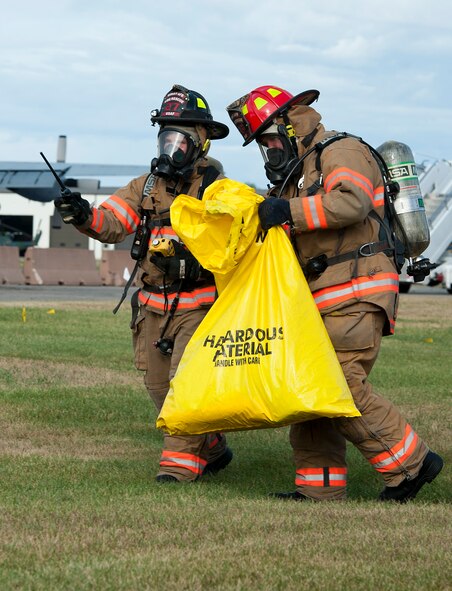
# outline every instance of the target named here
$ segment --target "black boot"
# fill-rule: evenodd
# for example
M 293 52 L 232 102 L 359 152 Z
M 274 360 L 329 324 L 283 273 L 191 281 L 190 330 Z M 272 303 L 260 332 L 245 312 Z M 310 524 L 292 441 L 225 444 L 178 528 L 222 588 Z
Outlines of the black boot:
M 178 483 L 179 481 L 177 478 L 171 475 L 167 474 L 162 474 L 157 476 L 156 477 L 156 481 L 159 483 Z
M 301 493 L 297 491 L 292 491 L 294 492 L 287 492 L 269 493 L 269 496 L 273 498 L 278 498 L 276 499 L 284 500 L 301 501 L 310 500 L 310 499 Z
M 440 472 L 443 466 L 443 460 L 439 455 L 431 451 L 429 451 L 423 462 L 420 470 L 417 476 L 411 480 L 406 479 L 397 486 L 393 487 L 386 487 L 379 495 L 378 500 L 383 501 L 392 501 L 404 503 L 415 498 L 417 494 L 424 484 L 432 482 Z
M 231 449 L 227 447 L 224 453 L 215 460 L 206 464 L 202 475 L 210 474 L 211 475 L 217 474 L 221 470 L 227 467 L 230 462 L 232 461 L 233 457 L 233 453 Z

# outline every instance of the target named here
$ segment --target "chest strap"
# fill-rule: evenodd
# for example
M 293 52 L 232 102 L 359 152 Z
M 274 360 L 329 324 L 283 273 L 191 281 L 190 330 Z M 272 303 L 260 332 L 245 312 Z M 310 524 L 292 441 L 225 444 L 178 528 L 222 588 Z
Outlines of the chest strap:
M 307 264 L 302 266 L 302 270 L 306 276 L 315 275 L 319 275 L 325 271 L 327 267 L 351 260 L 357 261 L 357 259 L 371 256 L 383 252 L 388 256 L 392 256 L 393 249 L 387 240 L 377 242 L 365 243 L 358 248 L 352 251 L 331 257 L 328 257 L 324 254 L 308 259 Z M 353 275 L 355 275 L 356 269 L 356 265 L 355 268 Z

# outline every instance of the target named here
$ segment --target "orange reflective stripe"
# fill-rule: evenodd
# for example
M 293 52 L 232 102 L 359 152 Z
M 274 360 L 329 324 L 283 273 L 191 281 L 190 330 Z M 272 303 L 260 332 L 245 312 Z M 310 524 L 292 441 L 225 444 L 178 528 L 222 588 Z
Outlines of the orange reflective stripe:
M 373 203 L 373 195 L 374 189 L 373 185 L 369 179 L 363 175 L 353 170 L 346 167 L 342 167 L 332 171 L 325 180 L 324 186 L 327 193 L 334 189 L 341 181 L 348 181 L 355 185 L 366 193 Z
M 372 276 L 359 277 L 348 282 L 321 289 L 313 292 L 313 296 L 318 308 L 320 309 L 343 302 L 349 299 L 357 298 L 372 294 L 390 292 L 398 293 L 399 278 L 398 274 L 392 273 L 379 273 Z
M 216 290 L 215 286 L 208 286 L 203 288 L 197 289 L 190 292 L 181 292 L 178 305 L 178 309 L 194 309 L 206 304 L 213 304 L 216 296 Z M 176 293 L 167 294 L 166 303 L 164 293 L 156 293 L 150 292 L 142 288 L 139 293 L 138 298 L 140 302 L 144 305 L 163 311 L 171 305 Z
M 167 466 L 185 468 L 196 474 L 202 474 L 203 471 L 207 463 L 207 461 L 198 456 L 191 454 L 166 450 L 163 450 L 159 466 Z
M 402 440 L 394 446 L 388 451 L 383 452 L 368 461 L 378 472 L 388 472 L 398 467 L 405 462 L 410 457 L 414 450 L 418 441 L 418 437 L 409 424 L 407 424 L 405 430 L 405 434 Z
M 389 321 L 389 326 L 390 334 L 394 334 L 395 328 L 395 320 L 392 318 L 390 318 Z
M 150 241 L 156 238 L 175 239 L 180 242 L 180 240 L 176 233 L 171 226 L 164 226 L 160 227 L 154 227 L 151 232 L 151 236 Z
M 105 217 L 103 211 L 93 207 L 92 212 L 93 218 L 90 227 L 90 229 L 98 233 L 101 231 L 103 225 L 104 217 Z
M 347 476 L 347 467 L 325 467 L 323 468 L 309 468 L 297 469 L 295 481 L 296 486 L 313 486 L 317 487 L 336 486 L 346 486 Z
M 373 198 L 374 207 L 379 207 L 384 205 L 384 187 L 380 186 L 381 187 L 377 187 L 374 191 Z
M 220 443 L 221 440 L 220 437 L 216 434 L 212 436 L 210 436 L 210 441 L 208 435 L 208 441 L 209 441 L 208 445 L 209 449 L 211 449 Z
M 324 210 L 322 202 L 322 196 L 319 194 L 302 198 L 302 203 L 308 229 L 311 230 L 322 228 L 327 228 L 327 224 Z
M 330 486 L 346 486 L 347 480 L 347 468 L 329 468 L 329 476 Z
M 159 238 L 157 239 L 177 240 L 175 241 L 180 242 L 179 238 L 173 229 L 169 226 L 164 226 L 160 227 L 156 227 L 152 228 L 148 244 L 151 246 L 153 240 Z
M 102 203 L 101 206 L 112 211 L 115 216 L 126 229 L 129 234 L 136 230 L 140 222 L 140 218 L 136 212 L 122 199 L 115 195 L 113 195 Z

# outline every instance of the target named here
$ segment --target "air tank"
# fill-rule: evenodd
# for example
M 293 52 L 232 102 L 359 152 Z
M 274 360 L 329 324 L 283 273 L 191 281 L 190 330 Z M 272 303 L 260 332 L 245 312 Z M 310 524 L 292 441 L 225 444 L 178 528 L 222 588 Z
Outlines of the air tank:
M 398 183 L 400 190 L 394 201 L 394 207 L 399 221 L 404 231 L 396 227 L 395 231 L 398 238 L 404 243 L 407 250 L 407 256 L 414 258 L 420 256 L 426 249 L 430 242 L 430 233 L 415 163 L 413 154 L 409 146 L 400 142 L 389 140 L 377 148 L 388 167 L 391 180 Z

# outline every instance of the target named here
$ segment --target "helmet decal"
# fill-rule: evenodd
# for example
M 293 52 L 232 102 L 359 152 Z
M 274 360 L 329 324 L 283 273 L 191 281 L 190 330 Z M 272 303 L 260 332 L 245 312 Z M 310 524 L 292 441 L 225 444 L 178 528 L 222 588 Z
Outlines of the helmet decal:
M 229 132 L 228 127 L 222 123 L 214 121 L 207 102 L 201 94 L 193 90 L 190 90 L 180 85 L 174 85 L 170 91 L 164 96 L 160 110 L 156 109 L 151 112 L 151 120 L 153 124 L 158 123 L 159 125 L 174 124 L 177 120 L 184 125 L 201 125 L 206 128 L 211 139 L 220 139 L 226 137 Z

